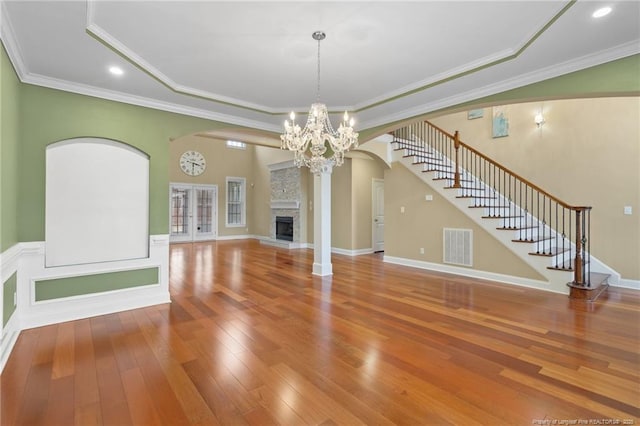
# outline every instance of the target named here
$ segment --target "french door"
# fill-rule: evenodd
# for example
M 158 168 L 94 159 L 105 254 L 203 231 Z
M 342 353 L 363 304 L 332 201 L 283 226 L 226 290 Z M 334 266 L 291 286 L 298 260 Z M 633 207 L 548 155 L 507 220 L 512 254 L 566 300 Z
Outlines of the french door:
M 200 185 L 170 184 L 170 242 L 185 242 L 217 239 L 217 185 Z

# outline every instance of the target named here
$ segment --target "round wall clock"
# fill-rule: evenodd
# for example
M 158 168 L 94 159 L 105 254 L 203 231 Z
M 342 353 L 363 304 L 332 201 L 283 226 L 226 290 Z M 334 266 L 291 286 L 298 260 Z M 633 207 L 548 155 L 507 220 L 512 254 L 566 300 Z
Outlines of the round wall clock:
M 185 174 L 192 176 L 197 176 L 201 174 L 205 171 L 206 165 L 206 161 L 204 157 L 201 153 L 196 151 L 191 150 L 183 153 L 180 158 L 180 167 Z

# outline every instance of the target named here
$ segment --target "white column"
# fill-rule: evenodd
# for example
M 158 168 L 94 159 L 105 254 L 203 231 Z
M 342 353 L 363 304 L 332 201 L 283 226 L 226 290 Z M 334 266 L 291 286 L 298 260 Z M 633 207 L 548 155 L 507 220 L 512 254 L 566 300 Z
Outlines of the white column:
M 314 261 L 312 274 L 322 276 L 332 275 L 331 252 L 331 178 L 332 168 L 330 165 L 327 170 L 314 175 Z

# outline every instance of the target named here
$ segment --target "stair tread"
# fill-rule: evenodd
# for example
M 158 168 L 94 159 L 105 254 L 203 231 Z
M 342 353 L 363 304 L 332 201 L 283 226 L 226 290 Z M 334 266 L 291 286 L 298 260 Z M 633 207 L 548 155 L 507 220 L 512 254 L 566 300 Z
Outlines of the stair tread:
M 524 226 L 522 227 L 498 227 L 495 229 L 499 230 L 512 231 L 516 231 L 532 229 L 538 229 L 538 226 Z
M 454 180 L 453 174 L 450 174 L 453 176 L 449 177 L 441 177 L 433 178 L 433 180 Z M 471 180 L 467 180 L 467 179 L 460 178 L 460 182 L 471 182 Z
M 442 163 L 442 161 L 435 159 L 434 159 L 430 161 L 427 160 L 415 161 L 411 164 L 415 165 L 424 164 L 428 164 L 435 165 L 448 168 L 451 168 L 451 166 L 447 165 Z
M 501 209 L 508 208 L 511 206 L 501 205 L 494 205 L 496 206 L 490 205 L 470 205 L 472 206 L 468 206 L 468 208 L 486 208 Z
M 549 236 L 548 237 L 532 239 L 512 239 L 512 242 L 521 243 L 536 243 L 544 241 L 548 241 L 553 239 L 553 237 Z
M 565 252 L 569 251 L 568 247 L 564 249 L 556 247 L 551 247 L 548 251 L 538 252 L 530 252 L 529 255 L 538 256 L 542 256 L 551 257 L 559 254 Z
M 525 216 L 520 215 L 508 216 L 496 215 L 492 216 L 482 216 L 483 219 L 508 219 L 521 218 Z
M 573 271 L 574 269 L 574 263 L 575 259 L 570 259 L 558 264 L 550 266 L 546 268 L 552 270 L 569 271 Z M 585 261 L 585 264 L 590 263 L 587 261 Z
M 458 189 L 469 190 L 480 191 L 484 191 L 487 189 L 485 188 L 479 188 L 460 186 L 462 187 L 456 187 L 450 186 L 448 187 L 443 188 L 446 189 Z
M 428 172 L 440 172 L 445 171 L 440 169 L 434 168 L 430 168 L 428 169 L 423 170 L 421 171 L 425 173 Z
M 495 199 L 498 197 L 490 196 L 477 196 L 467 195 L 464 195 L 460 196 L 456 196 L 456 198 L 467 198 L 484 199 Z

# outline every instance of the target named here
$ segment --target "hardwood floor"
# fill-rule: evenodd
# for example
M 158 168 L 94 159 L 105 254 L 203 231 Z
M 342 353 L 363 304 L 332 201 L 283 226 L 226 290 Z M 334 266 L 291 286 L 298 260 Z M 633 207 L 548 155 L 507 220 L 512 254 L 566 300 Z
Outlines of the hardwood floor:
M 386 264 L 379 254 L 352 257 L 333 255 L 333 277 L 315 277 L 310 274 L 314 254 L 309 250 L 283 250 L 251 240 L 172 245 L 170 253 L 170 284 L 173 303 L 23 331 L 1 376 L 1 425 L 146 425 L 395 424 L 428 425 L 637 424 L 640 420 L 640 389 L 639 320 L 640 292 L 614 288 L 585 310 L 586 302 L 571 302 L 566 296 Z

